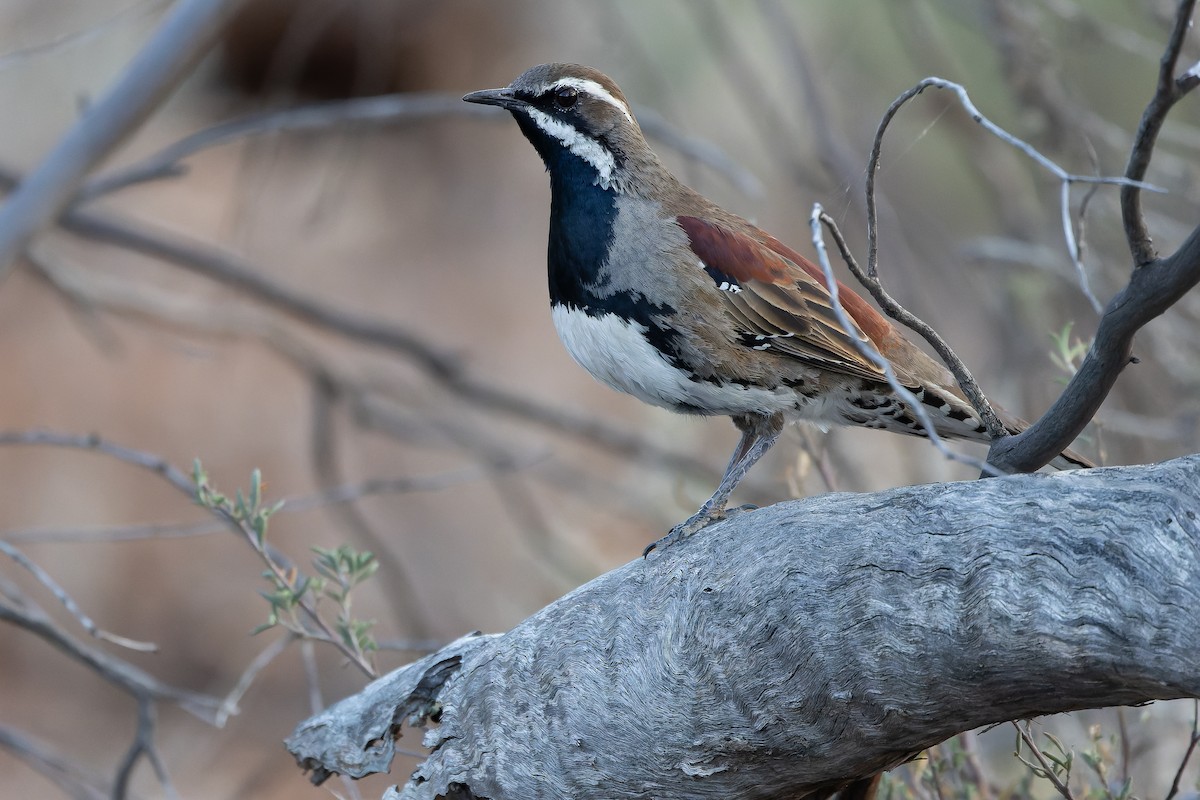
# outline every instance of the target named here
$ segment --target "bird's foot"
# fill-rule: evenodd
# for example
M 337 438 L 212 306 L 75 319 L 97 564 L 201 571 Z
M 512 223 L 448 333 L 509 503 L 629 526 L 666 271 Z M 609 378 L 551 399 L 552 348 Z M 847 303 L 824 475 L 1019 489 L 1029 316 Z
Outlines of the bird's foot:
M 654 550 L 661 550 L 675 543 L 684 539 L 714 523 L 741 512 L 755 509 L 757 507 L 749 504 L 732 509 L 721 508 L 703 508 L 683 522 L 675 526 L 664 536 L 647 546 L 642 553 L 644 559 Z

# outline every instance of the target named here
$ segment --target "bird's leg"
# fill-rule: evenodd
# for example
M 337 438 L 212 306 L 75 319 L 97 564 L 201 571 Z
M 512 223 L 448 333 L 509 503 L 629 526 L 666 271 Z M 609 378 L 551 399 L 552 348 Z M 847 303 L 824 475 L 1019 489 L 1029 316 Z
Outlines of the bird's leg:
M 784 426 L 783 416 L 777 413 L 770 415 L 746 415 L 733 417 L 734 424 L 741 430 L 742 435 L 717 489 L 701 508 L 686 521 L 676 526 L 666 535 L 648 546 L 643 553 L 644 557 L 654 549 L 664 547 L 690 535 L 727 515 L 726 506 L 730 495 L 748 471 L 770 448 L 777 440 Z

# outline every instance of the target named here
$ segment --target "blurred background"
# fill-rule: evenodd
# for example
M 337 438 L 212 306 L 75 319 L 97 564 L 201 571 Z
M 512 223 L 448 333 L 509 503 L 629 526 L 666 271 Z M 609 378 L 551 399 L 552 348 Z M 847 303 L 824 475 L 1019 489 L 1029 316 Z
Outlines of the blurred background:
M 185 159 L 186 174 L 135 183 L 79 207 L 148 236 L 189 243 L 201 263 L 222 257 L 265 281 L 253 286 L 56 228 L 43 234 L 0 290 L 0 429 L 95 434 L 187 469 L 199 457 L 216 487 L 231 493 L 261 468 L 268 500 L 298 500 L 272 519 L 268 540 L 307 570 L 311 547 L 347 544 L 377 553 L 380 572 L 355 594 L 355 616 L 376 620 L 380 670 L 392 669 L 470 630 L 503 631 L 585 580 L 631 559 L 710 494 L 737 438 L 728 420 L 676 417 L 605 389 L 570 361 L 550 325 L 545 280 L 548 183 L 540 162 L 510 119 L 456 102 L 465 91 L 503 86 L 532 63 L 573 60 L 603 69 L 623 87 L 669 165 L 700 191 L 810 254 L 809 210 L 820 201 L 864 260 L 863 176 L 877 122 L 895 96 L 930 74 L 964 83 L 981 111 L 1076 173 L 1118 175 L 1153 83 L 1174 6 L 1160 0 L 893 0 L 889 3 L 528 0 L 249 0 L 211 58 L 109 159 L 106 170 L 138 163 L 184 137 L 234 119 L 349 98 L 417 92 L 432 105 L 373 123 L 344 122 L 327 106 L 311 129 L 232 136 Z M 991 397 L 1018 415 L 1035 419 L 1054 399 L 1098 321 L 1066 249 L 1056 180 L 1007 145 L 985 134 L 946 92 L 929 91 L 904 108 L 887 135 L 880 174 L 881 272 L 893 295 L 947 337 Z M 282 630 L 249 634 L 268 617 L 258 556 L 155 473 L 82 450 L 0 446 L 0 537 L 48 571 L 103 629 L 159 645 L 152 655 L 91 642 L 174 686 L 223 697 Z M 170 3 L 127 0 L 2 0 L 0 8 L 0 168 L 28 171 L 144 43 Z M 182 797 L 317 798 L 350 788 L 308 786 L 280 742 L 313 708 L 358 690 L 366 679 L 330 647 L 289 648 L 264 667 L 222 730 L 162 703 L 154 742 Z M 22 745 L 66 758 L 82 783 L 106 791 L 137 730 L 137 707 L 129 697 L 27 631 L 0 626 L 0 798 L 92 796 L 56 785 Z M 1193 295 L 1138 336 L 1137 356 L 1078 449 L 1111 465 L 1161 460 L 1198 450 L 1200 346 Z M 740 499 L 762 503 L 834 490 L 861 491 L 975 476 L 921 441 L 869 432 L 792 430 L 742 486 Z M 1186 744 L 1193 706 L 1098 713 L 1058 722 L 1070 741 L 1100 722 L 1139 792 L 1164 794 Z M 1148 178 L 1169 192 L 1145 198 L 1159 252 L 1170 253 L 1197 221 L 1200 111 L 1191 97 L 1171 113 Z M 1113 188 L 1075 187 L 1071 199 L 1090 290 L 1104 304 L 1130 271 Z M 4 557 L 0 581 L 34 599 L 64 628 L 87 638 L 41 583 Z M 983 737 L 999 785 L 1020 776 L 1009 727 Z M 414 761 L 400 758 L 392 775 L 362 782 L 366 798 L 405 780 Z M 145 763 L 132 784 L 139 798 L 165 794 Z M 335 503 L 321 490 L 342 486 L 357 500 Z

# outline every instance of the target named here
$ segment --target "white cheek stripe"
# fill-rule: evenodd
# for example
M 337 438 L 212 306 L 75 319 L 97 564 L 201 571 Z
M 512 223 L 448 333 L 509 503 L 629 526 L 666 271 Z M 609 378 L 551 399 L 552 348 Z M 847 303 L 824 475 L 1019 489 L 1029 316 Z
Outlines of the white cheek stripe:
M 631 124 L 635 121 L 627 105 L 619 100 L 600 84 L 594 80 L 568 77 L 554 82 L 551 88 L 564 87 L 572 87 L 583 93 L 589 94 L 604 102 L 608 103 L 622 112 Z
M 528 114 L 537 126 L 544 132 L 560 141 L 570 151 L 591 165 L 597 172 L 597 184 L 606 189 L 610 187 L 615 169 L 615 161 L 611 152 L 596 140 L 582 134 L 575 128 L 556 119 L 537 109 L 524 105 L 521 110 Z

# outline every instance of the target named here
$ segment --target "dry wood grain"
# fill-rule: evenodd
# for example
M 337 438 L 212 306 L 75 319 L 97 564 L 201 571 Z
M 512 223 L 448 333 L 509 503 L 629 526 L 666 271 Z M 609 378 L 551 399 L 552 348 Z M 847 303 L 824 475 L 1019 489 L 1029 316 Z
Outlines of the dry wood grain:
M 791 798 L 889 767 L 958 732 L 990 723 L 1073 710 L 1200 695 L 1200 455 L 1160 464 L 903 488 L 875 494 L 833 494 L 738 515 L 652 557 L 626 564 L 567 595 L 504 635 L 467 637 L 378 681 L 297 727 L 288 748 L 320 780 L 332 772 L 358 776 L 387 769 L 398 724 L 407 719 L 428 727 L 429 757 L 396 796 L 427 799 L 448 793 L 491 798 Z

